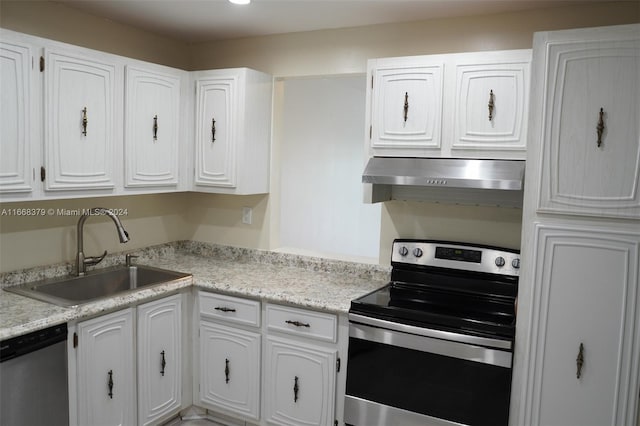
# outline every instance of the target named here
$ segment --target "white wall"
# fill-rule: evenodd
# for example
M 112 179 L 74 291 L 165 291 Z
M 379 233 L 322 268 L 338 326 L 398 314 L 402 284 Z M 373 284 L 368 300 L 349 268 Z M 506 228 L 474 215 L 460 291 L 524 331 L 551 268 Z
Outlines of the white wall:
M 279 211 L 279 231 L 272 240 L 272 247 L 289 252 L 305 253 L 343 259 L 357 259 L 377 263 L 380 231 L 380 206 L 363 204 L 361 200 L 361 172 L 364 156 L 362 145 L 364 138 L 365 91 L 366 75 L 351 76 L 286 79 L 279 84 L 284 84 L 282 106 L 279 116 L 282 121 L 282 137 L 274 142 L 274 154 L 279 156 L 279 167 L 272 172 L 279 186 L 273 185 L 272 192 L 279 191 L 280 201 L 275 208 Z

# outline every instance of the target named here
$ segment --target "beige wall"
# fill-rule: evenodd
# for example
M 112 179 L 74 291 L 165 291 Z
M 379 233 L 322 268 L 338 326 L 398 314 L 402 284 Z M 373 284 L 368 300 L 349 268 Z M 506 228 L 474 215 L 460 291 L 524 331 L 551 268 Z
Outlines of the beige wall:
M 640 22 L 639 2 L 610 2 L 515 13 L 374 26 L 348 29 L 299 33 L 189 45 L 85 14 L 58 3 L 2 0 L 0 4 L 0 26 L 14 30 L 113 53 L 185 69 L 201 69 L 246 66 L 268 72 L 276 76 L 294 76 L 357 73 L 365 72 L 366 58 L 449 52 L 520 48 L 530 48 L 534 31 Z M 278 197 L 276 193 L 271 195 L 240 197 L 204 194 L 172 194 L 24 203 L 4 203 L 0 208 L 34 207 L 57 208 L 79 208 L 98 205 L 127 208 L 130 212 L 123 222 L 133 237 L 127 245 L 119 245 L 108 218 L 92 218 L 87 223 L 86 248 L 91 254 L 101 249 L 120 251 L 181 239 L 192 239 L 246 247 L 272 248 L 273 225 L 271 219 Z M 389 242 L 396 236 L 452 238 L 516 247 L 520 244 L 520 211 L 512 209 L 434 205 L 414 202 L 391 202 L 382 209 L 381 263 L 387 263 Z M 20 218 L 0 216 L 0 272 L 37 265 L 72 260 L 75 249 L 75 217 Z M 254 220 L 252 225 L 241 224 L 241 208 L 253 207 Z M 278 136 L 273 140 L 277 148 Z
M 640 1 L 622 1 L 553 8 L 501 14 L 443 19 L 396 24 L 387 24 L 353 28 L 278 35 L 196 44 L 192 48 L 192 69 L 203 69 L 247 66 L 277 76 L 294 76 L 357 73 L 365 73 L 367 58 L 522 48 L 531 48 L 533 32 L 540 31 L 640 22 Z
M 1 0 L 0 5 L 0 26 L 4 28 L 102 51 L 184 69 L 189 68 L 190 58 L 190 50 L 187 44 L 98 17 L 87 14 L 62 4 L 48 1 L 24 0 Z
M 9 203 L 1 203 L 0 210 L 6 210 L 0 218 L 0 272 L 73 260 L 75 256 L 76 246 L 76 225 L 80 217 L 62 212 L 86 209 L 97 206 L 111 208 L 123 213 L 120 217 L 123 225 L 131 237 L 127 244 L 120 244 L 112 221 L 104 216 L 91 217 L 86 222 L 84 230 L 84 252 L 92 256 L 101 254 L 104 249 L 112 253 L 133 250 L 143 247 L 177 240 L 190 239 L 193 234 L 193 225 L 187 222 L 187 211 L 190 198 L 188 193 L 176 193 L 174 194 L 127 196 Z M 52 210 L 52 214 L 41 216 L 29 216 L 17 215 L 6 209 L 24 209 L 22 208 Z

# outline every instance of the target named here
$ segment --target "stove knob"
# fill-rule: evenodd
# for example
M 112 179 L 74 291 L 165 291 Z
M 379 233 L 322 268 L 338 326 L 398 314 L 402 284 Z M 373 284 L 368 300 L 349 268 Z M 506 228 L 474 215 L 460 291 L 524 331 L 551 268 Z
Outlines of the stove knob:
M 512 260 L 512 267 L 515 269 L 519 269 L 520 267 L 520 259 L 518 258 L 516 258 Z
M 419 248 L 415 248 L 413 251 L 413 255 L 417 258 L 420 258 L 423 254 L 423 250 Z
M 495 259 L 495 265 L 499 267 L 501 267 L 505 265 L 505 259 L 502 257 L 500 256 Z
M 405 256 L 408 254 L 408 250 L 406 246 L 401 246 L 398 251 L 400 255 L 404 257 Z

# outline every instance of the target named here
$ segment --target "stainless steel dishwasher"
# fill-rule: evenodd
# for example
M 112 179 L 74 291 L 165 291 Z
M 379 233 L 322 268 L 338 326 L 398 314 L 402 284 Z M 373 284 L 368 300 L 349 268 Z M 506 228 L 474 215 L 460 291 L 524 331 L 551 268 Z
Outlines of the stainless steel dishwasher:
M 67 338 L 67 324 L 59 325 L 2 341 L 0 348 L 0 426 L 53 426 L 69 424 L 69 409 L 66 342 Z

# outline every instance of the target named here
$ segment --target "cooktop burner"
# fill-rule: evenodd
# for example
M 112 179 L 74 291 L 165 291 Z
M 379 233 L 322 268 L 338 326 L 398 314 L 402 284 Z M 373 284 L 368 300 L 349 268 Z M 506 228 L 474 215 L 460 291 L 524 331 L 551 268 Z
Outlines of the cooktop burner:
M 429 240 L 395 240 L 393 246 L 391 282 L 387 286 L 351 302 L 350 312 L 371 317 L 417 326 L 476 335 L 512 339 L 515 333 L 515 323 L 519 265 L 519 255 L 517 251 L 484 246 Z

